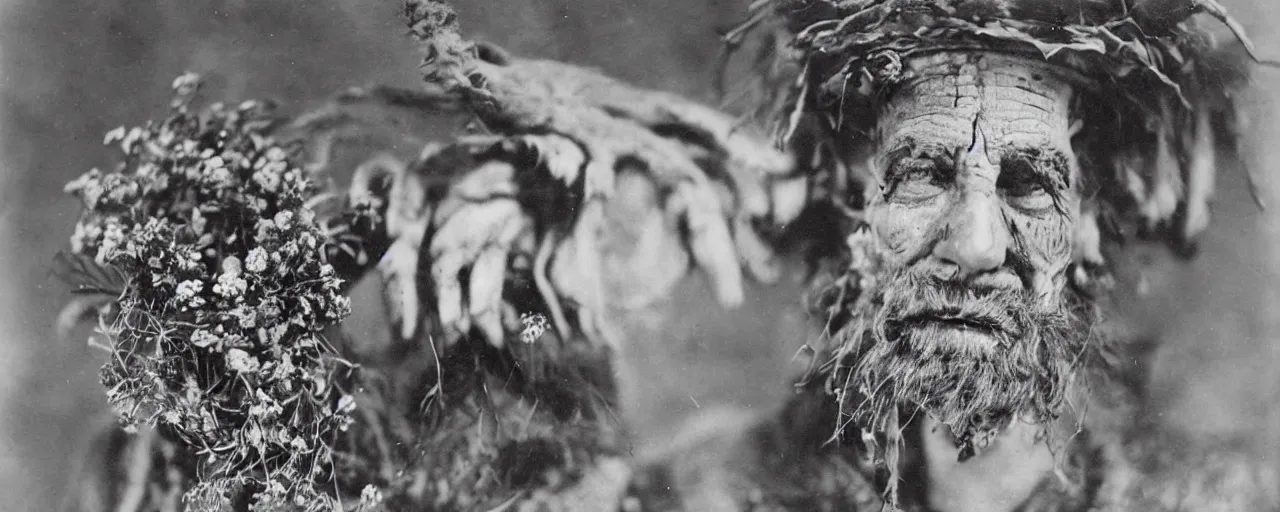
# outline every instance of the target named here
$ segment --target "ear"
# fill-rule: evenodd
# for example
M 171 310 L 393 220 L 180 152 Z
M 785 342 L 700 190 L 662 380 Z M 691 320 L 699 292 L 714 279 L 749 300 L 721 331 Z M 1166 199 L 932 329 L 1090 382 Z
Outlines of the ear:
M 1106 262 L 1101 250 L 1102 236 L 1098 223 L 1098 208 L 1095 198 L 1081 201 L 1074 229 L 1072 262 L 1079 265 L 1103 266 Z
M 1114 286 L 1115 280 L 1103 249 L 1103 234 L 1099 224 L 1100 211 L 1096 199 L 1086 199 L 1081 202 L 1074 228 L 1072 254 L 1072 261 L 1068 270 L 1068 277 L 1075 288 L 1090 296 L 1097 298 L 1107 294 Z

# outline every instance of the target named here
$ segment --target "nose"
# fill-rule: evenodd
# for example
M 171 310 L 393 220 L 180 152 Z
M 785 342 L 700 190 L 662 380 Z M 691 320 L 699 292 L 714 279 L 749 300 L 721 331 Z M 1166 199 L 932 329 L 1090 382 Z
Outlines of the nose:
M 988 157 L 988 149 L 985 131 L 979 122 L 975 120 L 972 144 L 968 150 L 960 156 L 958 163 L 961 170 L 957 182 L 960 193 L 943 220 L 942 230 L 933 249 L 933 255 L 958 270 L 958 277 L 965 278 L 996 270 L 1004 265 L 1011 235 L 1001 212 L 995 185 L 999 170 Z
M 1011 236 L 994 198 L 983 193 L 965 193 L 944 221 L 939 238 L 932 251 L 933 255 L 948 265 L 957 268 L 960 277 L 968 277 L 996 270 L 1004 265 L 1010 242 Z

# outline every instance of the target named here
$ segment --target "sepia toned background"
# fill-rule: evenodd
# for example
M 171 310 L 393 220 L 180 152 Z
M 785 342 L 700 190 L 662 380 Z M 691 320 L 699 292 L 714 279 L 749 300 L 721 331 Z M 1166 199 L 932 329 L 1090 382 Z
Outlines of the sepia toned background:
M 92 167 L 111 164 L 100 140 L 107 130 L 164 115 L 170 80 L 188 69 L 207 76 L 209 99 L 274 98 L 293 111 L 313 106 L 342 87 L 376 82 L 412 86 L 419 56 L 405 37 L 396 0 L 0 0 L 0 511 L 51 511 L 68 482 L 69 463 L 83 435 L 101 421 L 104 405 L 95 374 L 102 355 L 88 348 L 82 336 L 59 340 L 51 327 L 67 289 L 48 273 L 52 255 L 66 243 L 78 206 L 61 192 L 62 184 Z M 1134 332 L 1163 340 L 1153 375 L 1155 412 L 1172 424 L 1201 434 L 1233 438 L 1280 456 L 1279 424 L 1280 302 L 1280 207 L 1262 211 L 1251 205 L 1238 162 L 1223 161 L 1214 227 L 1204 238 L 1198 260 L 1185 264 L 1156 249 L 1139 248 L 1127 257 L 1126 285 L 1145 294 L 1127 293 L 1121 307 Z M 669 435 L 679 418 L 723 404 L 765 410 L 787 393 L 788 360 L 804 340 L 796 333 L 795 287 L 758 288 L 741 310 L 727 313 L 714 306 L 695 276 L 665 307 L 680 312 L 661 330 L 633 327 L 626 356 L 633 387 L 627 407 L 642 448 Z M 710 101 L 711 72 L 719 46 L 716 30 L 739 18 L 746 0 L 467 0 L 455 2 L 469 35 L 499 43 L 515 53 L 589 65 L 636 84 L 673 91 Z M 1257 176 L 1265 199 L 1280 206 L 1280 158 L 1279 71 L 1261 71 L 1250 99 L 1255 120 L 1248 160 Z M 1280 6 L 1268 0 L 1228 2 L 1267 55 L 1280 56 Z M 364 314 L 353 323 L 359 336 L 380 337 L 375 314 Z

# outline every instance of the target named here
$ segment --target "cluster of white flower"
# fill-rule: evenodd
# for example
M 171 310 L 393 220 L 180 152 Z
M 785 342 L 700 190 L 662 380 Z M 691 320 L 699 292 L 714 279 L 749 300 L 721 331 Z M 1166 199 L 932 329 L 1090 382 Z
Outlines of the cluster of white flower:
M 248 330 L 254 328 L 257 324 L 257 312 L 244 303 L 229 312 L 228 315 L 236 320 L 239 327 L 243 330 Z
M 104 227 L 101 231 L 101 237 L 96 255 L 94 259 L 97 264 L 105 266 L 109 260 L 113 258 L 115 254 L 126 242 L 124 228 L 119 221 L 112 219 L 106 222 Z
M 244 300 L 242 296 L 248 288 L 248 282 L 241 277 L 242 267 L 239 258 L 232 256 L 228 256 L 223 261 L 222 268 L 223 272 L 218 277 L 218 282 L 214 286 L 213 291 L 221 297 L 239 302 Z
M 380 489 L 373 485 L 367 485 L 362 489 L 359 504 L 360 510 L 372 510 L 383 503 L 384 498 Z
M 535 343 L 549 328 L 549 323 L 547 319 L 544 315 L 537 313 L 526 313 L 521 315 L 521 320 L 523 327 L 519 337 L 523 343 Z
M 127 276 L 127 286 L 112 317 L 104 319 L 115 354 L 102 369 L 109 400 L 126 421 L 163 421 L 183 439 L 225 448 L 202 459 L 201 479 L 191 490 L 191 500 L 217 500 L 229 482 L 250 483 L 258 491 L 252 508 L 275 510 L 272 504 L 305 504 L 304 510 L 326 509 L 325 485 L 317 480 L 332 459 L 332 434 L 349 426 L 354 401 L 337 386 L 333 374 L 339 361 L 319 336 L 349 313 L 350 301 L 342 295 L 336 271 L 326 260 L 326 245 L 332 243 L 306 203 L 316 192 L 287 149 L 276 145 L 265 131 L 263 104 L 249 101 L 232 110 L 216 104 L 201 116 L 189 112 L 187 102 L 199 83 L 192 75 L 174 81 L 179 100 L 170 119 L 138 128 L 112 130 L 105 140 L 126 155 L 114 172 L 91 170 L 64 187 L 86 207 L 71 238 L 71 252 Z M 134 416 L 141 409 L 157 413 L 142 419 Z
M 198 347 L 204 348 L 212 346 L 218 343 L 221 339 L 221 338 L 203 329 L 197 329 L 191 335 L 190 340 L 192 344 Z
M 226 351 L 225 355 L 227 368 L 240 373 L 256 373 L 260 367 L 260 363 L 257 359 L 241 349 L 235 348 L 231 348 Z
M 200 294 L 204 287 L 204 282 L 197 280 L 187 280 L 179 283 L 175 291 L 175 296 L 182 308 L 198 308 L 204 305 L 206 301 Z
M 261 273 L 266 271 L 268 264 L 268 257 L 261 247 L 255 247 L 249 251 L 245 261 L 245 265 L 248 271 L 256 274 Z

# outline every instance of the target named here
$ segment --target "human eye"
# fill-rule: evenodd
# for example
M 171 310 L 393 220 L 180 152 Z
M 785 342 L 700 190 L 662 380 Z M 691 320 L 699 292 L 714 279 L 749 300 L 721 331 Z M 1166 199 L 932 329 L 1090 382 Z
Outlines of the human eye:
M 942 193 L 946 189 L 942 174 L 934 161 L 918 161 L 901 162 L 895 168 L 892 174 L 891 187 L 886 195 L 888 199 L 906 202 L 922 201 L 932 198 Z
M 1055 207 L 1056 203 L 1056 186 L 1051 178 L 1034 169 L 1026 162 L 1016 162 L 1011 165 L 1007 163 L 1003 168 L 997 182 L 997 187 L 1009 205 L 1022 210 L 1033 212 L 1042 212 Z
M 1037 211 L 1049 209 L 1054 205 L 1053 196 L 1046 190 L 1042 184 L 1034 182 L 1029 182 L 1015 187 L 1011 187 L 1005 190 L 1006 201 L 1011 205 L 1018 208 L 1026 210 Z

